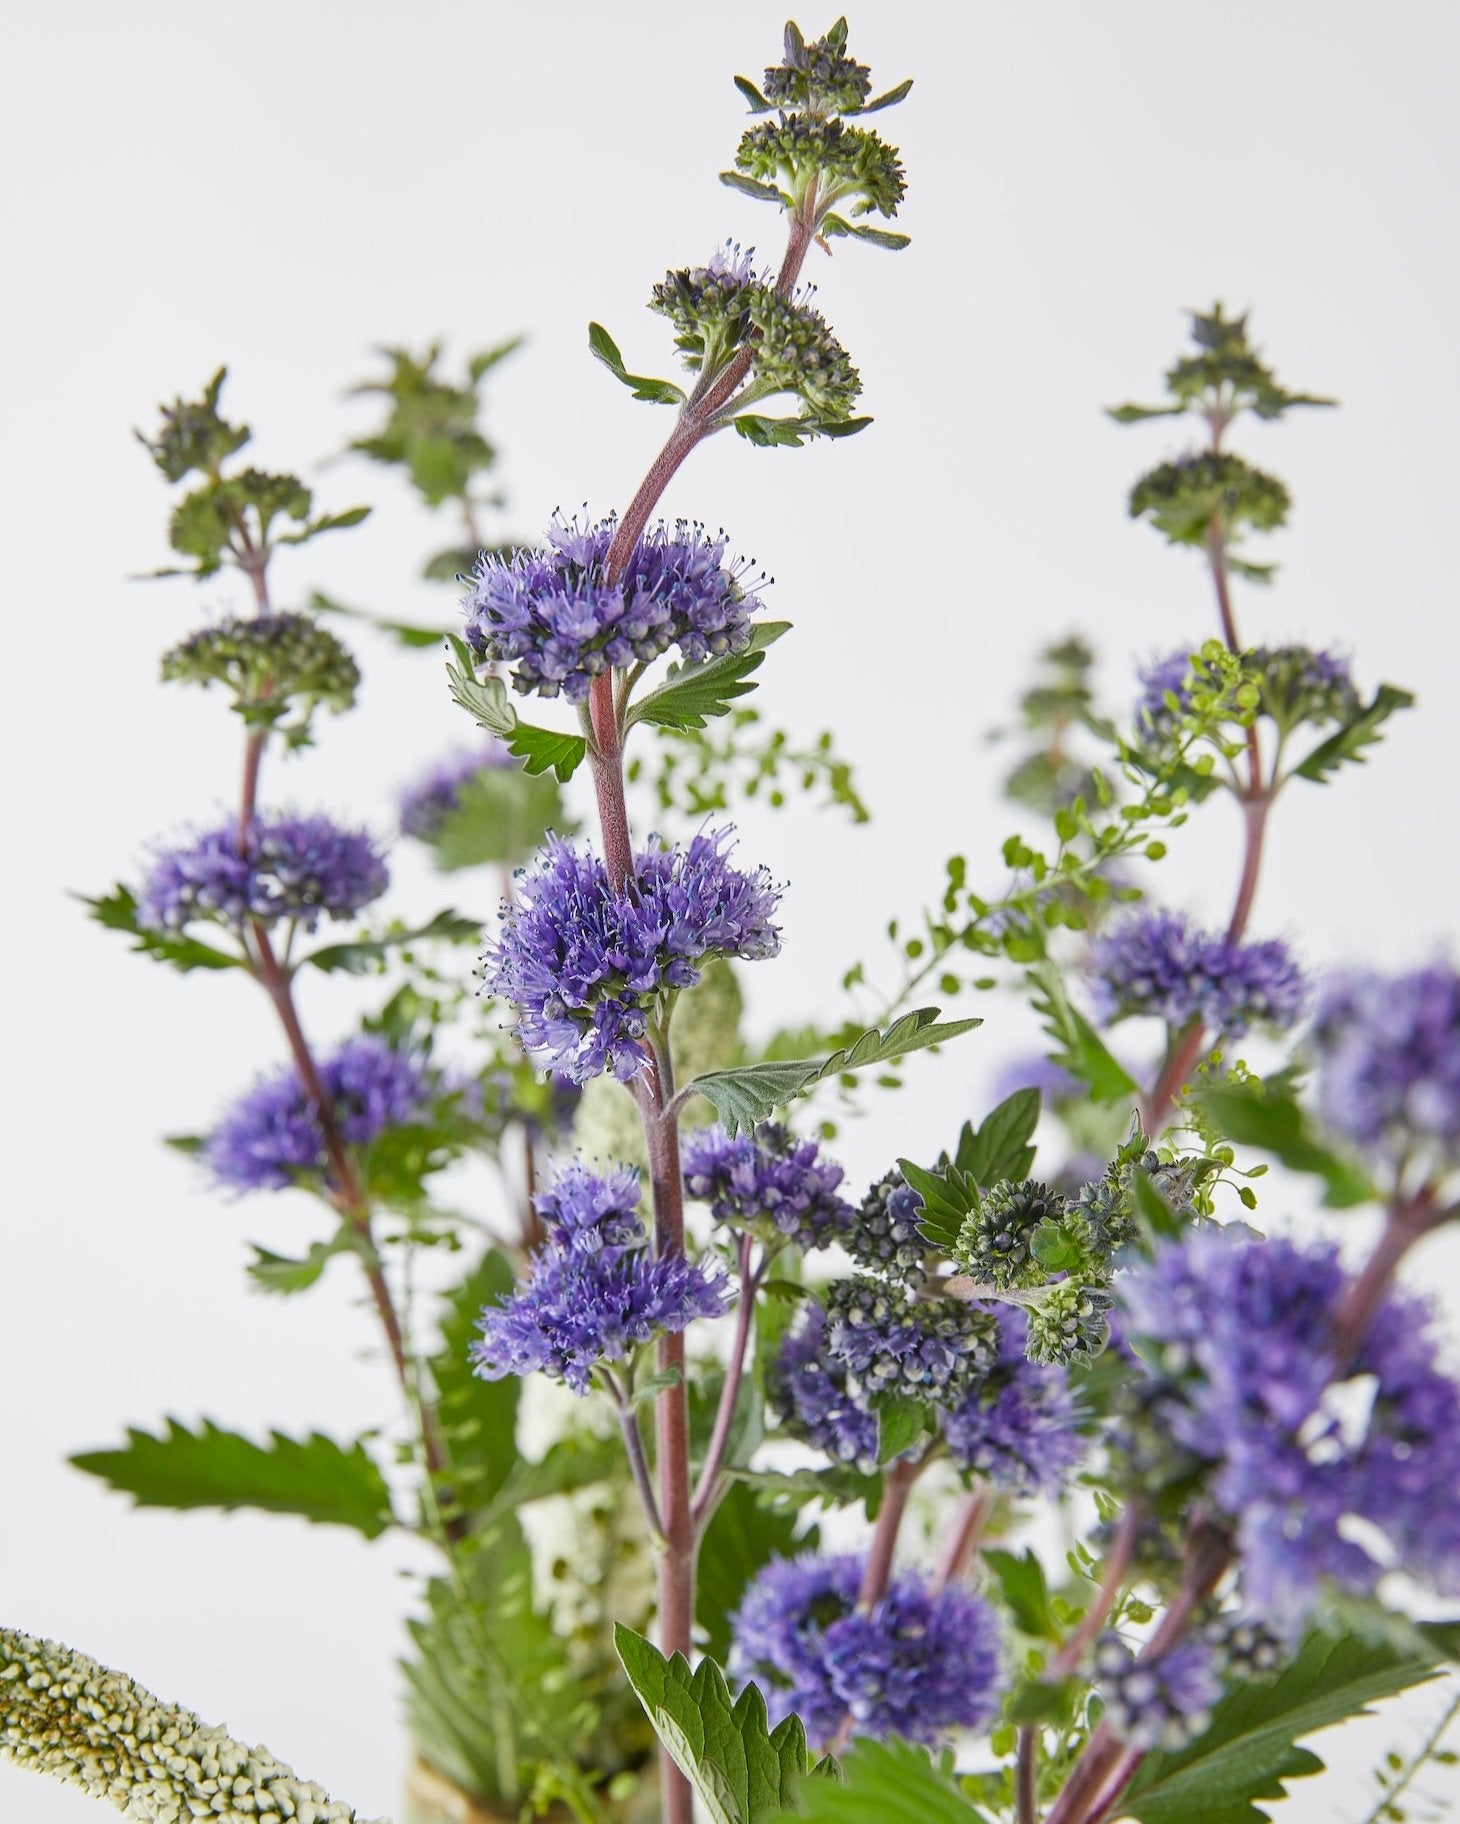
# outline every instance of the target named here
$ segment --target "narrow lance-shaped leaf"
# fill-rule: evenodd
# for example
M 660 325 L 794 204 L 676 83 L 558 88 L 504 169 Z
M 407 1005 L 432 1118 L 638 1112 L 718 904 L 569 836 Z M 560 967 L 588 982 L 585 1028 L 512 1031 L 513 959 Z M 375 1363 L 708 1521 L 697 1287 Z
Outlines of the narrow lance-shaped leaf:
M 634 398 L 654 403 L 683 404 L 685 395 L 681 388 L 668 381 L 628 373 L 619 349 L 604 327 L 595 322 L 589 325 L 589 350 L 621 383 L 630 388 Z
M 270 1445 L 258 1445 L 205 1419 L 197 1432 L 170 1418 L 163 1437 L 128 1428 L 128 1443 L 119 1449 L 81 1453 L 70 1459 L 74 1466 L 131 1495 L 137 1505 L 182 1509 L 208 1507 L 230 1510 L 245 1507 L 298 1515 L 314 1523 L 350 1526 L 372 1539 L 394 1523 L 389 1494 L 379 1468 L 358 1441 L 346 1448 L 317 1432 L 300 1441 L 272 1431 Z
M 1025 974 L 1032 990 L 1031 1003 L 1059 1048 L 1054 1060 L 1087 1085 L 1093 1102 L 1112 1102 L 1138 1098 L 1138 1086 L 1110 1052 L 1092 1026 L 1069 1001 L 1060 972 L 1052 962 L 1044 961 L 1031 966 Z
M 853 1043 L 821 1059 L 768 1061 L 731 1070 L 712 1072 L 695 1079 L 683 1094 L 698 1093 L 711 1101 L 730 1135 L 755 1128 L 776 1108 L 805 1094 L 818 1082 L 886 1062 L 947 1041 L 983 1024 L 980 1018 L 965 1019 L 939 1024 L 937 1008 L 922 1008 L 907 1014 L 884 1032 L 873 1029 L 863 1032 Z
M 732 1704 L 723 1673 L 712 1659 L 704 1659 L 692 1673 L 682 1654 L 667 1659 L 647 1641 L 620 1623 L 615 1629 L 615 1645 L 631 1683 L 663 1744 L 694 1788 L 714 1824 L 753 1824 L 789 1809 L 810 1765 L 804 1730 L 799 1718 L 791 1716 L 770 1731 L 764 1698 L 758 1687 L 750 1683 Z

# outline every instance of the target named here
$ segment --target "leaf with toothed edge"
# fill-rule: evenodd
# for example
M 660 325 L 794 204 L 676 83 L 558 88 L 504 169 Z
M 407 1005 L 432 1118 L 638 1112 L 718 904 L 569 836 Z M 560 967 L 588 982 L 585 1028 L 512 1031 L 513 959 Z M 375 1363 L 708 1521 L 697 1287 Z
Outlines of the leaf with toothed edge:
M 700 663 L 671 667 L 665 682 L 629 708 L 627 727 L 642 721 L 661 728 L 703 729 L 707 719 L 727 714 L 733 701 L 758 687 L 747 679 L 763 664 L 766 649 L 790 630 L 791 622 L 776 621 L 757 624 L 752 630 L 748 646 L 742 652 L 724 654 Z
M 1381 683 L 1372 702 L 1311 751 L 1305 759 L 1293 769 L 1294 775 L 1319 784 L 1345 763 L 1363 763 L 1365 756 L 1363 750 L 1382 741 L 1381 725 L 1396 711 L 1413 706 L 1416 698 L 1407 690 Z
M 759 182 L 736 172 L 722 172 L 719 179 L 723 184 L 756 200 L 786 204 L 790 201 L 777 189 Z
M 469 649 L 455 634 L 446 636 L 457 663 L 446 665 L 451 699 L 471 713 L 479 725 L 504 741 L 510 752 L 524 761 L 525 771 L 535 775 L 551 769 L 561 783 L 567 783 L 586 757 L 588 744 L 583 736 L 564 734 L 521 722 L 508 700 L 505 684 L 496 676 L 478 679 Z
M 729 1135 L 752 1130 L 770 1116 L 774 1109 L 807 1093 L 816 1083 L 935 1046 L 982 1025 L 982 1019 L 970 1018 L 939 1024 L 937 1008 L 922 1008 L 907 1014 L 884 1032 L 871 1028 L 828 1057 L 808 1060 L 767 1061 L 731 1070 L 711 1072 L 695 1079 L 687 1088 L 711 1101 Z
M 757 1686 L 749 1683 L 732 1703 L 723 1673 L 712 1659 L 703 1659 L 693 1673 L 681 1653 L 666 1659 L 651 1643 L 620 1623 L 614 1629 L 615 1646 L 633 1688 L 665 1748 L 693 1786 L 714 1824 L 754 1824 L 790 1808 L 811 1764 L 800 1717 L 789 1716 L 773 1730 L 769 1727 L 764 1697 Z
M 1102 1103 L 1139 1099 L 1139 1088 L 1085 1018 L 1070 1002 L 1059 970 L 1052 962 L 1042 961 L 1027 969 L 1026 978 L 1032 991 L 1030 1004 L 1059 1048 L 1053 1060 L 1087 1085 L 1093 1102 Z

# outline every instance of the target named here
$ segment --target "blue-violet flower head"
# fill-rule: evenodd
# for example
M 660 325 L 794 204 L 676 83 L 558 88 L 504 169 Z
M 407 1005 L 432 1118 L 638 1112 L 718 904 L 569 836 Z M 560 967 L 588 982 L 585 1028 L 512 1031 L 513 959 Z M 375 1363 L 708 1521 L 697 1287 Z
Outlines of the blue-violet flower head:
M 716 1221 L 747 1228 L 765 1224 L 806 1250 L 824 1248 L 840 1240 L 855 1212 L 837 1192 L 844 1175 L 841 1167 L 821 1156 L 817 1142 L 800 1139 L 778 1123 L 765 1123 L 753 1133 L 730 1137 L 720 1125 L 698 1131 L 686 1143 L 682 1162 L 686 1188 L 692 1197 L 709 1203 Z
M 1205 933 L 1180 914 L 1155 908 L 1139 911 L 1097 939 L 1093 947 L 1094 991 L 1101 1018 L 1112 1020 L 1135 1015 L 1157 1015 L 1175 1030 L 1198 1018 L 1209 1030 L 1237 1039 L 1258 1021 L 1281 1030 L 1292 1025 L 1304 1009 L 1306 981 L 1285 945 L 1278 940 L 1241 944 Z
M 870 1474 L 877 1467 L 878 1423 L 875 1413 L 850 1391 L 846 1366 L 830 1354 L 826 1342 L 826 1316 L 818 1302 L 807 1300 L 786 1336 L 766 1379 L 769 1402 L 787 1431 L 839 1463 L 852 1464 Z
M 385 891 L 390 878 L 385 863 L 368 833 L 342 827 L 324 815 L 256 817 L 241 845 L 236 823 L 230 821 L 176 846 L 158 851 L 140 897 L 140 921 L 155 929 L 177 931 L 200 919 L 239 927 L 251 919 L 270 925 L 289 919 L 312 931 L 323 914 L 337 920 L 351 918 Z
M 1018 1494 L 1053 1493 L 1077 1466 L 1086 1448 L 1078 1427 L 1082 1416 L 1063 1366 L 1031 1362 L 1027 1357 L 1027 1316 L 1019 1307 L 1001 1303 L 987 1306 L 999 1328 L 998 1360 L 957 1406 L 944 1413 L 942 1429 L 952 1455 L 966 1467 L 978 1472 L 996 1487 Z

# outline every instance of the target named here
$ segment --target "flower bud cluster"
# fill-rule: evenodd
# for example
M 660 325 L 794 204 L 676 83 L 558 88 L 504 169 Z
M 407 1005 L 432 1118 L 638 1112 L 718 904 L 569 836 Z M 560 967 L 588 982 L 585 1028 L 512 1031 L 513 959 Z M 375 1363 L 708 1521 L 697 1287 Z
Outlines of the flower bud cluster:
M 934 1592 L 916 1571 L 902 1572 L 868 1611 L 857 1605 L 865 1562 L 858 1556 L 828 1557 L 808 1553 L 793 1559 L 773 1558 L 751 1583 L 732 1622 L 733 1642 L 728 1671 L 733 1682 L 754 1681 L 764 1693 L 773 1724 L 793 1713 L 801 1716 L 814 1749 L 828 1747 L 850 1716 L 856 1735 L 896 1735 L 931 1747 L 958 1731 L 979 1728 L 990 1720 L 998 1705 L 1001 1658 L 998 1622 L 990 1606 L 954 1584 Z
M 908 1185 L 901 1171 L 894 1168 L 870 1187 L 839 1242 L 858 1264 L 897 1279 L 907 1280 L 923 1271 L 927 1247 L 920 1233 L 919 1218 L 924 1206 L 921 1194 Z
M 584 703 L 594 679 L 609 668 L 647 664 L 675 645 L 690 663 L 745 649 L 760 598 L 743 584 L 747 565 L 726 563 L 726 539 L 683 521 L 650 528 L 638 542 L 619 580 L 607 582 L 606 562 L 617 524 L 613 516 L 586 525 L 555 519 L 547 532 L 548 549 L 481 554 L 463 603 L 468 644 L 482 658 L 511 665 L 514 689 Z
M 764 99 L 783 110 L 799 110 L 819 115 L 859 112 L 871 93 L 870 69 L 846 55 L 847 25 L 843 18 L 825 36 L 807 43 L 793 22 L 786 27 L 783 63 L 764 70 Z
M 695 1319 L 722 1316 L 732 1292 L 722 1273 L 675 1253 L 652 1257 L 639 1211 L 639 1175 L 625 1168 L 602 1178 L 575 1161 L 535 1203 L 549 1230 L 545 1244 L 532 1259 L 526 1280 L 515 1292 L 481 1312 L 481 1338 L 471 1348 L 475 1371 L 486 1380 L 541 1371 L 582 1396 L 590 1391 L 595 1367 L 627 1359 L 658 1334 L 682 1332 Z
M 247 920 L 270 925 L 289 920 L 312 932 L 323 915 L 338 921 L 352 917 L 387 890 L 389 872 L 372 838 L 366 832 L 343 828 L 324 815 L 278 815 L 255 817 L 241 840 L 236 822 L 228 822 L 175 847 L 158 851 L 140 897 L 139 917 L 154 930 L 179 931 L 200 920 L 241 928 Z
M 874 132 L 839 119 L 796 113 L 758 122 L 744 132 L 736 153 L 735 168 L 753 181 L 774 187 L 794 206 L 802 204 L 814 188 L 819 213 L 851 199 L 853 216 L 875 212 L 887 218 L 894 217 L 906 193 L 906 175 L 898 152 Z
M 339 714 L 353 706 L 360 676 L 357 663 L 344 645 L 310 616 L 296 613 L 265 613 L 250 617 L 232 617 L 199 630 L 162 656 L 161 680 L 223 685 L 234 697 L 233 706 L 250 728 L 282 727 L 292 746 L 307 741 L 308 724 L 317 705 Z
M 888 1394 L 950 1403 L 971 1389 L 997 1358 L 1000 1338 L 995 1320 L 988 1311 L 971 1303 L 945 1299 L 920 1301 L 876 1278 L 860 1275 L 832 1282 L 825 1292 L 828 1350 L 846 1369 L 848 1391 L 870 1402 Z
M 1243 529 L 1269 531 L 1284 525 L 1292 501 L 1283 482 L 1259 469 L 1232 453 L 1197 452 L 1161 464 L 1140 478 L 1130 492 L 1128 507 L 1131 518 L 1147 516 L 1171 543 L 1205 544 L 1213 524 L 1229 539 Z
M 301 1779 L 261 1747 L 243 1744 L 180 1706 L 166 1703 L 130 1679 L 59 1643 L 0 1628 L 0 1754 L 20 1766 L 78 1786 L 91 1797 L 112 1804 L 130 1818 L 172 1824 L 196 1818 L 250 1818 L 266 1824 L 357 1824 L 357 1813 L 312 1782 Z
M 615 891 L 599 858 L 551 837 L 534 868 L 520 875 L 518 899 L 503 909 L 499 937 L 484 956 L 487 989 L 514 1004 L 522 1046 L 540 1062 L 579 1083 L 608 1071 L 625 1082 L 647 1067 L 649 1028 L 664 1018 L 677 991 L 697 983 L 710 957 L 767 958 L 779 949 L 779 931 L 772 921 L 780 895 L 763 869 L 749 875 L 730 867 L 725 855 L 730 830 L 698 834 L 686 847 L 648 846 L 635 859 L 633 881 Z

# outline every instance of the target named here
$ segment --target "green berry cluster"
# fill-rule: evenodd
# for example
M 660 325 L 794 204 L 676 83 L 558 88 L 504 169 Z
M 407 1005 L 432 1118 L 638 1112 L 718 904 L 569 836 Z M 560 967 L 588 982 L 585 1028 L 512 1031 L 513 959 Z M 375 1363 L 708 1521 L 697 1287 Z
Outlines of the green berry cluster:
M 317 706 L 339 714 L 353 706 L 361 674 L 348 648 L 310 616 L 295 612 L 229 618 L 201 629 L 163 654 L 161 679 L 207 686 L 220 683 L 233 697 L 233 707 L 249 727 L 280 728 L 292 747 L 307 743 L 309 722 Z

